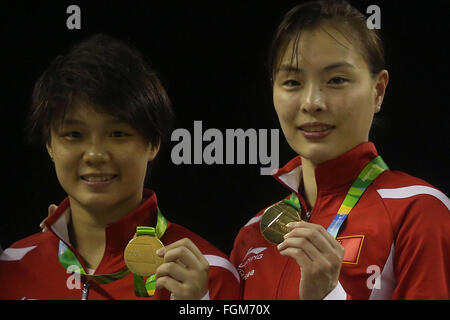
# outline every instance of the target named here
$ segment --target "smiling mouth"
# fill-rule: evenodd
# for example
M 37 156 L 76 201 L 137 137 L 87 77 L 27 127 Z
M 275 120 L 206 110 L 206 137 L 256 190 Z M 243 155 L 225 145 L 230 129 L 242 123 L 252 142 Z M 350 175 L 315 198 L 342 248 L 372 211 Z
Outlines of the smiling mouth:
M 319 124 L 315 125 L 304 125 L 299 127 L 300 130 L 307 132 L 321 132 L 329 130 L 335 128 L 335 126 L 322 124 Z
M 311 141 L 320 141 L 331 133 L 335 127 L 336 126 L 320 123 L 308 123 L 300 126 L 298 128 L 301 132 L 303 136 L 307 139 Z
M 114 179 L 118 175 L 84 175 L 79 177 L 81 178 L 81 179 L 88 182 L 106 182 Z

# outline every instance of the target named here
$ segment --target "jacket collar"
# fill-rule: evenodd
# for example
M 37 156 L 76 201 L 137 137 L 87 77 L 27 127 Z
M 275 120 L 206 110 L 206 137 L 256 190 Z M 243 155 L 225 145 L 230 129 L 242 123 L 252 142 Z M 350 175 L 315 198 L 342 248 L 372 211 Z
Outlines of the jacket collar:
M 358 145 L 352 149 L 336 158 L 317 165 L 315 169 L 315 175 L 318 193 L 325 191 L 336 191 L 343 188 L 348 189 L 348 186 L 352 184 L 364 167 L 374 158 L 378 155 L 376 148 L 372 142 L 366 142 Z M 273 175 L 274 178 L 291 190 L 297 193 L 301 193 L 302 183 L 301 157 L 297 156 L 286 164 L 285 166 L 277 170 Z
M 156 195 L 153 190 L 143 189 L 143 197 L 145 201 L 137 208 L 119 220 L 107 225 L 105 232 L 106 240 L 106 245 L 105 252 L 110 251 L 118 251 L 122 252 L 127 244 L 133 237 L 136 231 L 137 226 L 156 226 L 157 204 L 157 200 Z M 68 224 L 70 221 L 71 214 L 69 198 L 65 198 L 61 203 L 56 210 L 45 222 L 46 227 L 50 230 L 61 240 L 71 247 L 68 230 Z

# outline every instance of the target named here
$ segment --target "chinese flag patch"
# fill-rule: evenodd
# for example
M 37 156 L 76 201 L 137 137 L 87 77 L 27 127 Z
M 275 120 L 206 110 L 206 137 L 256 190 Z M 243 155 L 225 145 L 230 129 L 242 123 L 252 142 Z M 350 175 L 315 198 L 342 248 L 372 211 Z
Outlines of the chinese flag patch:
M 336 240 L 340 242 L 341 245 L 345 248 L 345 252 L 343 260 L 343 263 L 356 264 L 358 263 L 360 254 L 364 240 L 364 235 L 355 235 L 353 236 L 349 236 L 337 237 Z

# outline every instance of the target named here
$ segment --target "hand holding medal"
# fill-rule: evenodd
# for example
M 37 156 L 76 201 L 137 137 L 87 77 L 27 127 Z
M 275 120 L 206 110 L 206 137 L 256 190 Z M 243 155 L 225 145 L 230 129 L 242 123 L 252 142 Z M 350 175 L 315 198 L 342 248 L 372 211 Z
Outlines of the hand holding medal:
M 208 291 L 208 276 L 209 264 L 195 244 L 189 238 L 183 238 L 159 250 L 157 253 L 164 257 L 164 263 L 156 270 L 156 289 L 164 288 L 171 292 L 174 299 L 191 300 L 203 298 Z
M 155 273 L 157 268 L 163 263 L 163 259 L 156 254 L 157 250 L 164 247 L 160 240 L 156 237 L 154 228 L 150 227 L 137 227 L 137 231 L 135 236 L 128 244 L 125 250 L 124 255 L 125 262 L 128 268 L 133 274 L 144 277 L 150 276 Z
M 295 259 L 301 270 L 301 278 L 299 286 L 299 294 L 302 299 L 321 299 L 336 286 L 344 252 L 343 248 L 322 226 L 302 221 L 301 216 L 301 208 L 299 200 L 295 193 L 292 193 L 289 199 L 285 199 L 266 209 L 263 214 L 261 219 L 260 226 L 261 232 L 265 239 L 272 243 L 276 244 L 281 255 Z
M 301 221 L 300 214 L 298 208 L 294 206 L 291 200 L 285 200 L 277 203 L 271 206 L 265 210 L 262 216 L 260 224 L 260 229 L 263 236 L 266 240 L 272 243 L 277 244 L 281 243 L 284 239 L 284 235 L 290 231 L 286 225 L 291 222 Z
M 165 288 L 172 293 L 174 299 L 200 299 L 204 297 L 208 291 L 208 276 L 209 264 L 195 244 L 191 240 L 184 238 L 168 245 L 164 246 L 160 240 L 163 236 L 167 228 L 168 222 L 157 207 L 157 223 L 155 227 L 137 227 L 137 231 L 135 237 L 130 241 L 125 250 L 124 255 L 125 262 L 128 268 L 134 275 L 134 287 L 136 295 L 142 297 L 151 297 L 157 289 Z
M 270 208 L 266 210 L 261 220 L 261 228 L 262 232 L 275 222 L 283 232 L 281 244 L 278 237 L 275 243 L 279 243 L 277 247 L 281 255 L 290 257 L 296 260 L 301 270 L 301 278 L 299 288 L 300 299 L 322 299 L 337 285 L 345 249 L 336 239 L 338 232 L 352 209 L 358 202 L 365 191 L 376 178 L 388 168 L 381 157 L 377 156 L 364 167 L 350 188 L 336 215 L 327 230 L 321 225 L 301 221 L 297 222 L 293 221 L 286 224 L 280 220 L 282 216 L 289 216 L 281 211 L 274 219 L 269 212 L 269 224 L 267 224 L 264 217 Z M 300 207 L 297 196 L 293 193 L 289 199 L 284 202 L 291 202 L 300 211 Z

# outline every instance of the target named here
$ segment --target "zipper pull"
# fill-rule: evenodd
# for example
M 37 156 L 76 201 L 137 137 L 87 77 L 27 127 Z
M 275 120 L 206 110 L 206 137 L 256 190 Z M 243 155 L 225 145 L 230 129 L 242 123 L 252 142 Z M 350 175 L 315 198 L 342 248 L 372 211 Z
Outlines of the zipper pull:
M 86 279 L 83 285 L 82 291 L 82 295 L 81 300 L 86 300 L 88 299 L 89 289 L 89 281 L 90 280 Z
M 305 213 L 304 218 L 303 220 L 307 222 L 309 221 L 311 212 L 309 211 Z

